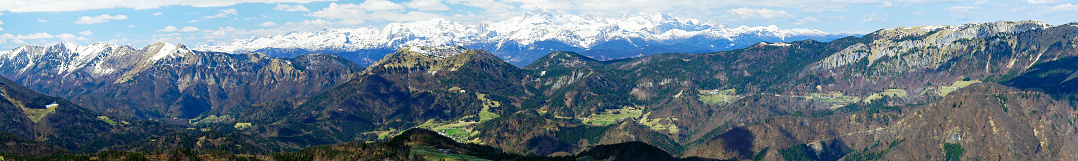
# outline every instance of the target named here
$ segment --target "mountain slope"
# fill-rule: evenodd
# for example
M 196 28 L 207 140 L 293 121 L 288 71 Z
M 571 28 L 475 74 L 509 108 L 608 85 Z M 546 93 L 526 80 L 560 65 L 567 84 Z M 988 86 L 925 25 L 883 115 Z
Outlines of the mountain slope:
M 1073 107 L 1039 92 L 1020 91 L 995 84 L 986 83 L 972 85 L 957 91 L 936 102 L 922 105 L 896 106 L 879 106 L 868 110 L 820 117 L 777 117 L 770 121 L 733 129 L 711 139 L 708 143 L 689 149 L 686 155 L 713 158 L 736 157 L 740 159 L 750 159 L 754 156 L 762 157 L 766 160 L 790 159 L 804 157 L 832 160 L 843 158 L 850 160 L 941 160 L 945 158 L 960 158 L 964 160 L 989 159 L 1016 160 L 1072 160 L 1075 156 L 1065 152 L 1074 150 L 1074 134 L 1073 115 Z
M 79 104 L 98 111 L 107 111 L 115 116 L 124 116 L 160 120 L 184 124 L 208 111 L 215 113 L 226 113 L 238 106 L 245 106 L 259 102 L 272 102 L 309 94 L 333 87 L 353 77 L 361 67 L 339 57 L 328 55 L 302 55 L 295 58 L 270 58 L 258 53 L 238 55 L 209 52 L 192 51 L 183 46 L 160 42 L 138 49 L 128 46 L 120 46 L 109 44 L 96 44 L 81 46 L 63 43 L 48 47 L 23 46 L 10 51 L 0 52 L 0 74 L 13 78 L 33 89 L 40 90 L 47 94 L 68 98 Z
M 403 23 L 392 23 L 383 28 L 338 28 L 312 32 L 295 32 L 279 35 L 236 40 L 227 44 L 199 45 L 196 50 L 239 53 L 250 52 L 262 52 L 275 57 L 291 57 L 299 53 L 325 53 L 339 55 L 363 65 L 372 63 L 384 54 L 404 46 L 433 46 L 460 45 L 474 49 L 485 49 L 516 66 L 524 66 L 547 53 L 555 51 L 574 51 L 603 60 L 615 59 L 674 52 L 709 52 L 741 48 L 761 41 L 776 42 L 812 39 L 827 41 L 842 36 L 809 29 L 779 29 L 775 26 L 730 28 L 693 19 L 679 18 L 660 13 L 634 15 L 617 18 L 606 18 L 589 15 L 558 15 L 542 10 L 533 10 L 524 15 L 497 22 L 482 22 L 472 25 L 465 25 L 441 19 Z
M 0 120 L 0 127 L 4 132 L 13 134 L 4 136 L 11 139 L 8 145 L 35 145 L 39 151 L 19 152 L 3 152 L 21 154 L 32 156 L 72 152 L 93 152 L 111 146 L 129 143 L 151 136 L 180 130 L 179 128 L 154 122 L 139 121 L 116 118 L 112 118 L 81 107 L 62 98 L 47 96 L 33 91 L 5 78 L 0 78 L 0 103 L 0 116 L 7 119 Z M 37 143 L 28 143 L 19 138 L 10 137 L 20 137 L 46 143 L 51 145 L 41 145 Z M 65 150 L 42 150 L 51 148 L 52 144 Z
M 266 136 L 288 138 L 302 138 L 320 144 L 362 140 L 371 140 L 412 127 L 430 122 L 455 122 L 460 121 L 464 124 L 472 124 L 519 110 L 519 103 L 530 94 L 518 83 L 524 79 L 524 74 L 517 68 L 482 50 L 470 50 L 457 46 L 443 46 L 441 47 L 406 47 L 394 53 L 389 54 L 368 68 L 359 76 L 333 89 L 314 95 L 294 108 L 287 108 L 292 105 L 270 105 L 283 111 L 269 115 L 254 114 L 250 115 L 237 115 L 242 121 L 245 116 L 277 119 L 276 125 L 255 128 L 249 133 Z M 373 135 L 377 131 L 381 135 Z

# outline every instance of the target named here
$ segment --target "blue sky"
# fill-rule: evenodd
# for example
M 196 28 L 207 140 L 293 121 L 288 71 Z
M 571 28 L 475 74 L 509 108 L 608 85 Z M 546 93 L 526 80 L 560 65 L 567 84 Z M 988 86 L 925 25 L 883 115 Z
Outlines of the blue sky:
M 806 28 L 835 33 L 865 33 L 881 29 L 901 26 L 946 25 L 991 22 L 1002 20 L 1036 20 L 1055 25 L 1078 21 L 1078 2 L 1071 0 L 895 0 L 679 0 L 429 0 L 224 0 L 4 0 L 0 5 L 0 50 L 7 50 L 23 45 L 50 45 L 63 41 L 83 45 L 101 42 L 141 46 L 160 41 L 193 45 L 201 43 L 227 42 L 234 39 L 281 34 L 293 31 L 310 31 L 342 27 L 380 27 L 390 23 L 442 18 L 466 24 L 484 21 L 498 21 L 521 15 L 531 9 L 542 9 L 561 14 L 588 14 L 605 17 L 618 17 L 630 14 L 661 12 L 675 16 L 713 22 L 731 27 L 776 25 L 782 28 Z

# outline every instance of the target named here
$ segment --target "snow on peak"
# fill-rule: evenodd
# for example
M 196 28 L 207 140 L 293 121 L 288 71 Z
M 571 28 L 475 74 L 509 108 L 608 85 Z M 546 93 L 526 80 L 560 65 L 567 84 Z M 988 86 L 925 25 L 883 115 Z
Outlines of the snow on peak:
M 170 43 L 166 42 L 160 42 L 149 45 L 142 50 L 147 50 L 148 53 L 153 54 L 149 61 L 156 61 L 168 57 L 182 57 L 185 55 L 182 53 L 186 53 L 190 52 L 186 47 L 186 46 L 182 44 L 174 45 Z
M 776 46 L 785 47 L 793 45 L 788 43 L 783 42 L 771 43 L 761 42 L 761 44 L 771 46 Z
M 235 40 L 231 42 L 219 44 L 201 44 L 193 49 L 198 50 L 239 53 L 255 51 L 268 48 L 320 50 L 352 51 L 366 49 L 389 48 L 400 48 L 406 46 L 429 46 L 466 45 L 486 43 L 501 44 L 512 42 L 522 45 L 529 45 L 536 42 L 549 41 L 559 42 L 581 48 L 590 48 L 601 42 L 616 40 L 641 40 L 659 42 L 666 42 L 693 37 L 733 40 L 742 35 L 749 34 L 765 37 L 824 36 L 829 34 L 821 31 L 806 29 L 780 29 L 776 26 L 726 28 L 725 26 L 693 19 L 676 17 L 661 13 L 644 13 L 613 18 L 608 18 L 585 14 L 581 15 L 558 15 L 546 10 L 534 9 L 519 16 L 496 22 L 483 22 L 467 25 L 442 19 L 437 19 L 400 23 L 390 23 L 383 27 L 337 28 L 306 32 L 291 32 L 284 34 Z
M 97 43 L 81 46 L 72 43 L 62 42 L 51 46 L 46 47 L 31 45 L 24 45 L 9 51 L 0 51 L 0 64 L 11 66 L 0 66 L 0 68 L 8 68 L 19 69 L 13 72 L 20 73 L 34 71 L 29 69 L 46 68 L 41 70 L 63 74 L 68 74 L 83 71 L 90 73 L 95 77 L 106 75 L 117 71 L 125 66 L 136 63 L 125 63 L 120 61 L 147 59 L 149 61 L 154 61 L 168 57 L 183 56 L 191 52 L 183 44 L 175 45 L 164 42 L 155 43 L 140 49 L 136 49 L 128 45 L 119 45 L 103 43 Z
M 405 47 L 408 51 L 425 55 L 433 57 L 444 58 L 450 57 L 463 52 L 467 51 L 467 49 L 463 47 L 459 46 L 440 46 L 428 47 L 411 46 Z

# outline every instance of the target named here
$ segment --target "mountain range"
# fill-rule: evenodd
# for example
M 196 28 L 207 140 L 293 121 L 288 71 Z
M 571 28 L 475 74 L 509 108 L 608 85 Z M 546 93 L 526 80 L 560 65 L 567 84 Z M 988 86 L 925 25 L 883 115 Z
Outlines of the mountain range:
M 239 39 L 232 42 L 198 45 L 195 50 L 235 53 L 260 52 L 275 57 L 290 57 L 306 53 L 321 53 L 338 55 L 364 66 L 372 63 L 385 54 L 405 46 L 434 46 L 459 45 L 472 49 L 484 49 L 516 66 L 524 66 L 547 53 L 555 51 L 573 51 L 602 60 L 609 60 L 675 52 L 690 52 L 695 53 L 721 51 L 746 47 L 758 42 L 783 42 L 810 39 L 827 41 L 846 36 L 808 29 L 780 29 L 775 26 L 729 28 L 725 26 L 693 19 L 675 17 L 660 13 L 629 15 L 618 18 L 607 18 L 589 15 L 557 15 L 545 10 L 533 10 L 520 16 L 497 22 L 483 22 L 467 25 L 442 19 L 389 24 L 382 28 L 365 27 L 361 28 L 334 28 L 310 32 L 291 32 L 287 34 Z
M 159 120 L 183 124 L 207 111 L 229 111 L 233 108 L 247 106 L 261 102 L 273 102 L 317 92 L 334 87 L 354 77 L 363 68 L 338 56 L 317 54 L 297 56 L 293 58 L 273 58 L 259 53 L 239 54 L 193 51 L 180 44 L 176 45 L 162 42 L 139 48 L 100 43 L 83 46 L 62 43 L 46 47 L 27 45 L 8 51 L 0 51 L 0 75 L 13 79 L 30 88 L 51 95 L 64 97 L 85 107 L 120 117 Z
M 626 160 L 645 158 L 664 160 L 1078 160 L 1071 151 L 1078 150 L 1078 96 L 1073 89 L 1078 53 L 1078 23 L 1051 25 L 1036 21 L 1002 21 L 951 26 L 892 27 L 860 36 L 849 36 L 827 41 L 756 42 L 746 47 L 717 52 L 683 53 L 674 52 L 610 60 L 571 51 L 548 52 L 521 68 L 492 50 L 474 50 L 467 45 L 399 47 L 363 68 L 338 56 L 317 54 L 275 59 L 265 55 L 192 51 L 181 45 L 159 43 L 138 49 L 120 46 L 101 56 L 83 54 L 87 47 L 69 47 L 64 44 L 48 47 L 26 46 L 1 54 L 0 71 L 15 81 L 0 82 L 10 105 L 2 104 L 4 117 L 12 118 L 0 140 L 33 151 L 1 151 L 0 156 L 15 158 L 50 156 L 54 158 L 173 158 L 287 160 L 360 160 L 372 158 L 498 160 Z M 115 105 L 168 101 L 181 106 L 119 106 Z M 251 97 L 253 93 L 282 93 L 271 89 L 287 89 L 289 96 Z M 241 99 L 208 99 L 207 103 L 183 105 L 189 100 L 222 96 Z M 217 75 L 232 70 L 226 65 L 252 69 L 234 70 L 236 77 Z M 165 117 L 141 114 L 137 111 L 168 111 Z M 98 94 L 127 88 L 155 90 Z M 223 79 L 247 86 L 226 89 Z M 195 85 L 175 83 L 190 74 Z M 64 95 L 72 89 L 86 89 L 91 92 Z M 60 96 L 51 97 L 35 93 L 31 89 Z M 189 112 L 176 107 L 205 108 Z M 107 98 L 109 104 L 90 102 Z M 100 59 L 79 59 L 81 54 Z M 223 90 L 208 95 L 199 92 Z M 188 124 L 171 125 L 159 121 Z

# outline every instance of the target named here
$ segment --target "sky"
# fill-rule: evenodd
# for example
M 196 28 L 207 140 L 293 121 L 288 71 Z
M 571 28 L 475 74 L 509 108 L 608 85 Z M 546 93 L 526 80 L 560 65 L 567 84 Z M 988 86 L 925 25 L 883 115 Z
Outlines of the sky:
M 229 42 L 235 39 L 282 34 L 294 31 L 315 31 L 330 28 L 381 27 L 389 23 L 406 22 L 439 18 L 466 24 L 488 21 L 497 22 L 537 8 L 559 14 L 587 14 L 604 17 L 619 17 L 644 13 L 661 13 L 725 25 L 729 27 L 775 25 L 781 28 L 807 28 L 833 33 L 863 34 L 882 29 L 902 26 L 953 25 L 1001 21 L 1035 20 L 1057 25 L 1078 21 L 1078 1 L 1072 0 L 793 0 L 357 0 L 353 1 L 345 0 L 2 0 L 0 4 L 0 50 L 8 50 L 23 45 L 52 45 L 62 41 L 82 45 L 97 43 L 130 44 L 139 47 L 156 42 L 184 43 L 189 46 Z

